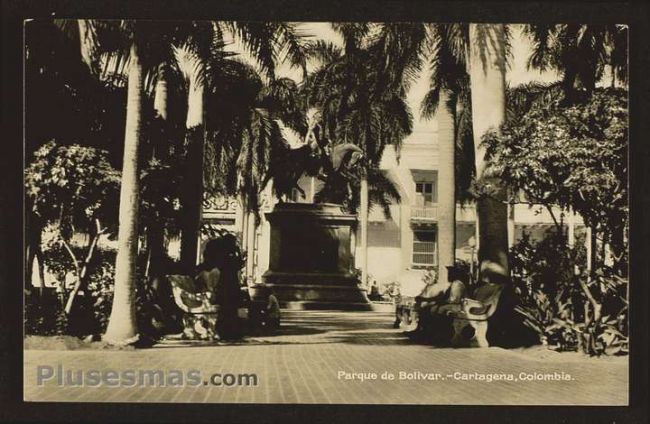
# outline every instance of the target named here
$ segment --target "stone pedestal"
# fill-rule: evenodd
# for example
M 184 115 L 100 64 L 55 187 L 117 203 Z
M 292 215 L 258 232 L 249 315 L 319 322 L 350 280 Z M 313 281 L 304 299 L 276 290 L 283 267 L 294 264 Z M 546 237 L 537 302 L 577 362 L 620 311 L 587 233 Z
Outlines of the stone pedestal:
M 360 287 L 360 282 L 354 274 L 354 263 L 351 250 L 352 231 L 356 223 L 356 216 L 342 213 L 340 205 L 328 204 L 280 203 L 275 206 L 274 210 L 265 215 L 271 226 L 269 269 L 262 277 L 264 286 L 275 294 L 283 307 L 302 309 L 334 309 L 367 310 L 371 309 L 365 290 Z

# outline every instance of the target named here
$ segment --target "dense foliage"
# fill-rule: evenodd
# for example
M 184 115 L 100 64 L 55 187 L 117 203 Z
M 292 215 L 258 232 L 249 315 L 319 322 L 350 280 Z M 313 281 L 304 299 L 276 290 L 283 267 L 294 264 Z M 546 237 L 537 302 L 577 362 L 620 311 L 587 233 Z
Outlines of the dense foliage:
M 542 241 L 536 242 L 525 236 L 511 251 L 512 277 L 522 302 L 518 309 L 543 342 L 559 350 L 578 350 L 595 355 L 627 352 L 627 254 L 628 198 L 627 188 L 628 120 L 627 92 L 621 89 L 596 89 L 591 96 L 581 101 L 566 102 L 566 95 L 558 84 L 547 86 L 526 87 L 512 92 L 509 100 L 520 107 L 498 131 L 490 131 L 484 138 L 490 160 L 489 172 L 504 181 L 511 193 L 511 200 L 544 205 L 556 224 Z M 558 216 L 552 211 L 559 206 L 562 210 L 576 212 L 592 232 L 591 263 L 587 263 L 585 240 L 576 240 L 572 248 L 568 245 L 564 214 Z M 610 246 L 612 263 L 609 267 L 604 246 Z
M 552 229 L 542 241 L 535 242 L 526 235 L 511 249 L 512 282 L 521 302 L 516 309 L 524 318 L 525 324 L 535 331 L 540 342 L 555 350 L 578 350 L 591 355 L 628 353 L 628 335 L 627 280 L 618 276 L 610 269 L 603 267 L 592 278 L 586 271 L 586 253 L 582 239 L 572 247 L 568 246 L 566 237 Z
M 39 214 L 46 223 L 56 223 L 64 238 L 69 238 L 74 230 L 88 233 L 92 232 L 96 220 L 100 220 L 104 225 L 115 224 L 117 216 L 115 206 L 119 183 L 119 173 L 109 164 L 107 151 L 78 145 L 66 146 L 59 146 L 53 141 L 49 141 L 34 153 L 34 160 L 25 170 L 26 194 L 33 211 Z
M 560 85 L 564 93 L 563 104 L 572 104 L 582 99 L 590 97 L 597 84 L 605 75 L 606 68 L 608 68 L 612 88 L 617 81 L 626 83 L 628 66 L 627 59 L 627 47 L 628 29 L 627 25 L 611 24 L 584 24 L 570 23 L 568 24 L 528 24 L 523 27 L 524 32 L 531 41 L 533 50 L 528 61 L 528 66 L 539 70 L 554 69 L 561 77 Z
M 65 312 L 65 303 L 73 285 L 75 266 L 68 252 L 52 238 L 45 248 L 45 262 L 51 275 L 57 283 L 56 287 L 45 289 L 41 294 L 34 288 L 27 293 L 25 308 L 25 330 L 27 334 L 42 335 L 73 335 L 82 337 L 102 335 L 107 328 L 113 297 L 115 270 L 115 251 L 107 248 L 98 249 L 92 259 L 92 263 L 85 286 L 77 295 L 77 300 L 69 313 Z M 142 333 L 147 336 L 155 336 L 154 319 L 160 319 L 156 315 L 151 303 L 152 297 L 149 281 L 144 275 L 146 256 L 141 253 L 138 258 L 138 279 L 136 295 L 136 308 L 137 316 Z M 86 250 L 81 247 L 72 246 L 72 250 L 79 256 L 83 255 Z
M 523 193 L 524 201 L 548 206 L 555 205 L 577 212 L 604 242 L 612 246 L 619 271 L 624 272 L 626 261 L 626 233 L 628 210 L 628 198 L 627 185 L 628 121 L 627 92 L 615 89 L 597 90 L 588 102 L 566 107 L 555 104 L 537 104 L 519 119 L 508 122 L 500 130 L 488 133 L 484 139 L 490 158 L 490 172 L 502 179 L 513 193 Z

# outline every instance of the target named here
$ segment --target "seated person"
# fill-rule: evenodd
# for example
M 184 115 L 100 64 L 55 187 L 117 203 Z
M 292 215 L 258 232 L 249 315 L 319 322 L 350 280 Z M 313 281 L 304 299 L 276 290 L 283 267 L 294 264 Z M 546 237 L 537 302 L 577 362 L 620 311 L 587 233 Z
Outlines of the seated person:
M 182 319 L 183 315 L 183 311 L 176 305 L 171 283 L 167 278 L 161 277 L 157 277 L 152 279 L 149 285 L 147 286 L 145 295 L 147 300 L 144 304 L 144 314 L 147 318 L 143 324 L 143 332 L 153 338 L 158 339 L 170 334 L 177 334 L 183 331 Z
M 446 315 L 447 311 L 460 310 L 462 301 L 466 294 L 466 279 L 465 279 L 462 271 L 456 266 L 447 267 L 448 273 L 448 281 L 449 287 L 447 293 L 447 298 L 445 302 L 437 305 L 430 312 Z
M 423 275 L 418 271 L 410 271 L 400 276 L 398 288 L 396 284 L 395 303 L 395 317 L 394 328 L 401 328 L 407 331 L 414 330 L 417 326 L 418 316 L 417 311 L 421 302 L 421 296 L 426 290 L 427 286 L 433 285 L 436 281 L 436 272 L 432 270 Z
M 250 322 L 254 329 L 259 330 L 272 330 L 277 329 L 280 325 L 281 312 L 279 302 L 277 298 L 269 288 L 263 285 L 259 285 L 254 288 L 254 297 L 248 296 L 251 300 L 250 307 Z
M 222 257 L 221 246 L 217 239 L 212 239 L 207 242 L 203 252 L 202 262 L 197 265 L 196 272 L 194 278 L 196 292 L 208 292 L 212 294 L 212 300 L 216 305 L 216 299 L 215 295 L 221 277 Z
M 446 282 L 436 282 L 433 284 L 428 284 L 420 295 L 416 298 L 417 302 L 419 319 L 417 328 L 410 335 L 430 342 L 434 344 L 446 344 L 450 342 L 452 334 L 452 324 L 451 319 L 447 315 L 447 310 L 460 307 L 462 299 L 465 293 L 465 285 L 461 280 L 461 271 L 455 266 L 447 266 L 447 272 L 448 276 Z
M 372 284 L 370 288 L 370 292 L 368 296 L 370 300 L 374 301 L 381 300 L 381 295 L 379 291 L 379 287 L 376 280 L 373 280 Z
M 425 285 L 420 294 L 415 297 L 415 302 L 418 309 L 425 308 L 429 305 L 436 303 L 439 299 L 448 289 L 448 283 L 439 281 L 437 271 L 430 271 L 430 276 L 425 276 Z

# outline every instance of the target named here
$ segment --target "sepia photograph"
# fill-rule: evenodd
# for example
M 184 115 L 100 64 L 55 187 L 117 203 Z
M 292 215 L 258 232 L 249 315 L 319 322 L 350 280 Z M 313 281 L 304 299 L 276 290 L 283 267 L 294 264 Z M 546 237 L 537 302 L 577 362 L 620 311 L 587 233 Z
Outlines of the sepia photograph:
M 448 22 L 180 20 L 35 18 L 23 21 L 24 216 L 23 399 L 27 402 L 421 405 L 629 405 L 629 369 L 628 28 L 626 24 L 533 22 Z

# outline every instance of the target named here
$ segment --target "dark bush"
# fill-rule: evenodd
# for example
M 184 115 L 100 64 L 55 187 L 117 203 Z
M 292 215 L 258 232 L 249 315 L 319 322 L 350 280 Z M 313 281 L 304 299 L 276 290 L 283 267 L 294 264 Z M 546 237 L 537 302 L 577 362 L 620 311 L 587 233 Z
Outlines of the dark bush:
M 64 313 L 61 299 L 55 289 L 51 288 L 44 288 L 41 290 L 32 286 L 31 290 L 26 290 L 25 294 L 24 317 L 24 324 L 25 334 L 46 336 L 66 334 L 67 326 L 67 318 Z
M 525 324 L 535 331 L 541 343 L 560 351 L 580 351 L 592 355 L 627 353 L 628 336 L 627 319 L 627 279 L 616 275 L 611 268 L 603 267 L 590 275 L 586 268 L 586 253 L 583 240 L 577 240 L 574 247 L 569 247 L 565 235 L 554 230 L 548 232 L 542 241 L 535 242 L 525 235 L 511 250 L 511 270 L 513 286 L 521 302 L 515 309 L 524 317 Z

